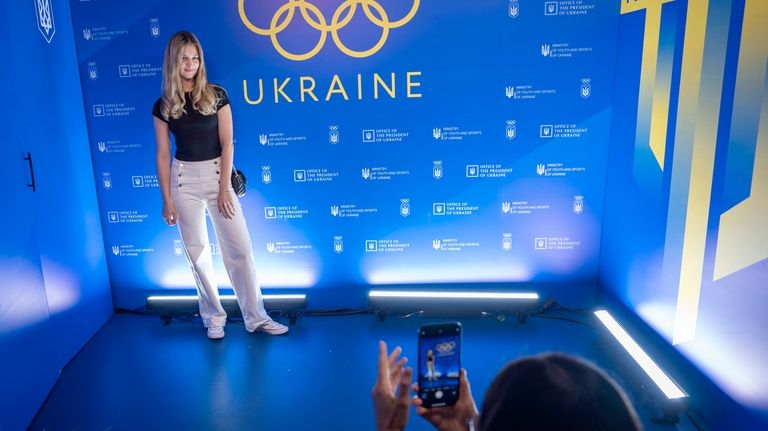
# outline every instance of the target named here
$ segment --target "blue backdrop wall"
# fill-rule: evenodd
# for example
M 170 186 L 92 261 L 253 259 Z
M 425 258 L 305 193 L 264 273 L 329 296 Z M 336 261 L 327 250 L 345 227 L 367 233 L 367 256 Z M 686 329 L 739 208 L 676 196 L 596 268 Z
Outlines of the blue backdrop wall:
M 600 270 L 600 281 L 705 373 L 722 391 L 753 412 L 764 427 L 768 420 L 768 375 L 764 371 L 768 348 L 765 328 L 768 324 L 763 308 L 768 301 L 768 254 L 765 219 L 768 209 L 768 92 L 766 84 L 768 4 L 761 1 L 648 1 L 623 4 L 621 10 L 616 88 Z M 754 425 L 736 425 L 750 415 L 726 416 L 722 398 L 710 397 L 710 406 L 702 411 L 713 427 L 752 429 Z M 697 391 L 694 403 L 709 398 L 703 391 Z
M 187 1 L 145 0 L 129 2 L 71 0 L 72 13 L 111 278 L 116 307 L 140 307 L 148 292 L 194 287 L 175 229 L 166 228 L 160 217 L 160 196 L 155 172 L 151 106 L 159 95 L 163 50 L 171 34 L 184 28 L 197 34 L 204 46 L 210 79 L 228 89 L 234 115 L 236 146 L 235 164 L 249 176 L 251 189 L 243 201 L 261 281 L 266 288 L 309 288 L 414 283 L 521 282 L 563 284 L 560 294 L 590 300 L 596 276 L 611 108 L 618 2 L 418 1 L 341 2 L 337 1 Z M 220 286 L 229 286 L 225 271 L 219 270 Z

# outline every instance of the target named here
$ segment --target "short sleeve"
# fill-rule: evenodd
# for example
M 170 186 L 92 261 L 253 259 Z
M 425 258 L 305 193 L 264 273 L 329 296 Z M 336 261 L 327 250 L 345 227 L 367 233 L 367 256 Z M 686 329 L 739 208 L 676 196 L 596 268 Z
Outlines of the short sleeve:
M 228 95 L 226 91 L 223 87 L 218 86 L 214 86 L 215 89 L 219 100 L 217 105 L 217 109 L 219 109 L 225 106 L 230 104 L 230 99 L 229 101 Z
M 158 98 L 153 107 L 152 112 L 153 116 L 157 118 L 166 123 L 168 123 L 168 120 L 163 117 L 162 112 L 162 98 Z

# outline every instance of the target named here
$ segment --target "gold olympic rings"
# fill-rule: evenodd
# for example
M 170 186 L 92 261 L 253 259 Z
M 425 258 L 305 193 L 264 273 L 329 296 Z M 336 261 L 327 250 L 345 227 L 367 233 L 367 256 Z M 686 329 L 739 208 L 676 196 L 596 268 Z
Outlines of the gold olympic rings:
M 445 342 L 437 345 L 436 348 L 437 352 L 441 354 L 445 354 L 451 352 L 452 352 L 456 345 L 457 344 L 453 341 L 449 341 L 451 342 Z
M 329 25 L 324 15 L 315 5 L 305 0 L 291 0 L 279 7 L 272 18 L 268 29 L 258 27 L 251 22 L 245 12 L 245 0 L 238 0 L 238 12 L 243 23 L 250 31 L 263 36 L 269 36 L 274 47 L 283 57 L 296 61 L 302 61 L 313 57 L 322 49 L 330 31 L 333 41 L 342 52 L 351 57 L 360 58 L 368 57 L 379 51 L 386 41 L 390 30 L 407 24 L 417 12 L 421 0 L 414 0 L 410 10 L 403 18 L 391 22 L 385 10 L 376 0 L 345 0 L 334 12 Z M 381 28 L 381 36 L 374 46 L 366 50 L 356 51 L 346 46 L 339 37 L 338 31 L 345 27 L 353 18 L 357 10 L 358 4 L 362 5 L 363 12 L 370 22 Z M 306 23 L 314 29 L 320 31 L 320 39 L 314 47 L 305 53 L 296 54 L 288 51 L 281 45 L 277 37 L 292 21 L 297 8 Z

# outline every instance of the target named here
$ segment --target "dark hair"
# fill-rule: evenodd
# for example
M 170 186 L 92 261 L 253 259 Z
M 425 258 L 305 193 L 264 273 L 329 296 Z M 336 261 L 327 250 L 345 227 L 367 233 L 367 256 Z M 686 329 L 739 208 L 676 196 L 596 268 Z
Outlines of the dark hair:
M 486 393 L 479 421 L 479 430 L 486 431 L 525 430 L 541 430 L 638 431 L 642 429 L 636 413 L 626 396 L 616 383 L 603 371 L 583 360 L 562 354 L 550 353 L 516 360 L 510 363 L 497 375 Z

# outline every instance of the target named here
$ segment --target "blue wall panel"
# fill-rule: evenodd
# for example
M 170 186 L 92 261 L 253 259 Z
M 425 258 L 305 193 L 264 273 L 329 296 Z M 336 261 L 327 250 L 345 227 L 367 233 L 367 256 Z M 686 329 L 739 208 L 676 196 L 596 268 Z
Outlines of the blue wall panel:
M 78 68 L 74 61 L 75 49 L 68 5 L 64 2 L 52 4 L 55 16 L 60 17 L 56 24 L 57 34 L 49 46 L 41 46 L 38 68 L 26 71 L 26 79 L 39 83 L 35 89 L 44 98 L 49 109 L 57 114 L 45 117 L 45 127 L 31 128 L 28 138 L 37 157 L 35 166 L 38 185 L 36 197 L 36 212 L 39 216 L 37 231 L 48 305 L 60 364 L 66 363 L 109 317 L 112 313 L 112 304 L 103 243 L 103 238 L 87 132 Z
M 0 429 L 25 429 L 58 377 L 59 371 L 83 346 L 112 314 L 112 304 L 87 135 L 80 84 L 75 58 L 69 4 L 63 1 L 27 1 L 3 4 L 0 38 L 13 42 L 3 46 L 10 67 L 3 71 L 2 80 L 8 84 L 9 99 L 14 102 L 3 107 L 2 116 L 6 143 L 3 147 L 3 178 L 6 203 L 3 207 L 2 230 L 3 249 L 0 264 L 3 276 L 0 300 L 0 353 L 2 392 L 0 406 Z M 37 191 L 33 191 L 25 185 L 32 180 L 29 169 L 21 154 L 27 152 L 32 153 Z

